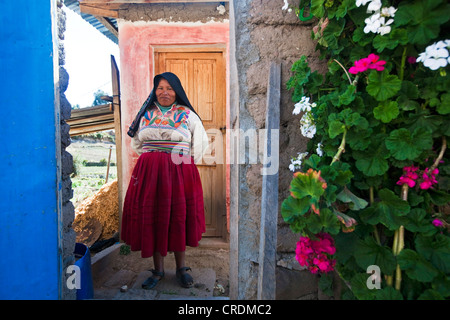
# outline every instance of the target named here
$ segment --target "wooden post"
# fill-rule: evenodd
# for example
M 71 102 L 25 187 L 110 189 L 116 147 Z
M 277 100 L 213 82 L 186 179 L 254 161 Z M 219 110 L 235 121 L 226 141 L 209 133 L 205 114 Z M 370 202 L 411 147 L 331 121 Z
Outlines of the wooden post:
M 111 55 L 112 82 L 113 102 L 114 119 L 115 129 L 116 153 L 117 178 L 118 182 L 119 211 L 119 231 L 121 230 L 122 212 L 122 147 L 121 119 L 120 89 L 120 77 L 118 68 L 115 59 L 113 55 Z
M 112 150 L 112 146 L 110 146 L 108 161 L 107 166 L 107 171 L 105 180 L 105 184 L 109 183 L 108 182 L 109 173 L 110 167 L 110 163 Z
M 278 177 L 279 143 L 280 107 L 281 65 L 277 63 L 272 63 L 270 69 L 267 95 L 266 118 L 266 130 L 267 134 L 262 172 L 263 178 L 261 205 L 261 214 L 260 237 L 258 290 L 257 297 L 260 300 L 274 300 L 276 296 L 276 259 L 277 237 L 278 203 Z M 276 166 L 274 171 L 273 165 Z

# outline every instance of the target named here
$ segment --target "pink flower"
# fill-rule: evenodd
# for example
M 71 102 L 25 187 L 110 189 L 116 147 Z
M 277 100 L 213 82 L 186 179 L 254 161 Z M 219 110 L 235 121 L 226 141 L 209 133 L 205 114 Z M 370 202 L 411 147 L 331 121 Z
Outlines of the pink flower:
M 416 62 L 416 58 L 412 56 L 411 56 L 407 58 L 407 62 L 410 64 L 415 64 Z
M 349 68 L 349 72 L 353 74 L 356 74 L 360 72 L 363 72 L 369 69 L 374 69 L 378 71 L 382 71 L 384 70 L 384 66 L 387 62 L 383 60 L 379 60 L 379 56 L 376 55 L 372 53 L 366 58 L 365 58 L 355 61 L 353 66 Z
M 313 240 L 308 237 L 300 237 L 300 239 L 297 243 L 296 252 L 296 258 L 300 265 L 308 268 L 311 273 L 325 272 L 329 272 L 333 270 L 336 263 L 331 257 L 336 251 L 333 238 L 328 234 L 324 233 L 320 233 L 315 236 L 318 240 Z
M 438 219 L 434 219 L 432 222 L 433 225 L 437 227 L 441 227 L 443 226 L 443 222 L 442 221 Z
M 418 169 L 418 167 L 411 166 L 409 167 L 405 167 L 403 168 L 404 174 L 402 175 L 397 183 L 397 185 L 401 185 L 406 184 L 410 187 L 414 187 L 416 183 L 417 182 L 414 181 L 418 179 L 418 175 L 416 172 Z
M 439 172 L 439 171 L 437 168 L 432 171 L 430 175 L 429 173 L 429 169 L 427 168 L 426 168 L 422 176 L 423 181 L 420 185 L 420 188 L 424 190 L 431 188 L 433 185 L 438 183 L 438 182 L 435 177 Z
M 386 61 L 380 60 L 379 61 L 379 56 L 378 56 L 374 54 L 369 54 L 368 59 L 370 63 L 369 67 L 370 69 L 374 69 L 378 71 L 382 71 L 384 70 L 384 66 L 386 63 Z
M 413 179 L 403 176 L 402 175 L 397 183 L 397 185 L 401 185 L 406 184 L 410 187 L 414 187 L 416 183 Z
M 366 71 L 369 67 L 370 65 L 370 61 L 366 58 L 365 58 L 355 61 L 354 66 L 349 69 L 349 72 L 353 74 L 357 74 L 357 73 Z

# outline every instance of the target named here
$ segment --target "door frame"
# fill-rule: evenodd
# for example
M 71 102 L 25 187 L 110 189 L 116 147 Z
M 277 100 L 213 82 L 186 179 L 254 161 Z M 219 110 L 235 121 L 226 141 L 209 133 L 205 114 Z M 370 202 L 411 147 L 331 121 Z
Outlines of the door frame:
M 225 129 L 229 127 L 229 123 L 228 82 L 227 45 L 219 43 L 213 43 L 211 44 L 176 44 L 172 45 L 168 44 L 154 45 L 150 45 L 150 62 L 152 60 L 150 74 L 152 79 L 156 74 L 157 61 L 159 53 L 221 53 L 222 55 L 223 76 L 226 83 L 225 92 L 222 97 L 224 106 L 223 111 L 223 117 L 225 125 Z M 217 237 L 223 239 L 228 242 L 229 238 L 229 187 L 230 175 L 228 158 L 229 160 L 229 140 L 228 136 L 229 132 L 227 131 L 224 135 L 224 154 L 222 176 L 224 192 L 224 209 L 222 213 L 216 213 L 222 215 L 216 217 L 219 221 L 217 227 L 219 235 Z

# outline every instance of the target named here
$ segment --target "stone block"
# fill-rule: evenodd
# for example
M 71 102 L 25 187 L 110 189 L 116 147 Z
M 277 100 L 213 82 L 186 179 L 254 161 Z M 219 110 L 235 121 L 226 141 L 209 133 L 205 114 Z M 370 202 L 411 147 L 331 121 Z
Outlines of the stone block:
M 289 270 L 281 267 L 277 267 L 276 300 L 294 300 L 301 299 L 305 297 L 313 295 L 317 296 L 317 285 L 318 279 L 316 275 L 312 274 L 308 271 Z

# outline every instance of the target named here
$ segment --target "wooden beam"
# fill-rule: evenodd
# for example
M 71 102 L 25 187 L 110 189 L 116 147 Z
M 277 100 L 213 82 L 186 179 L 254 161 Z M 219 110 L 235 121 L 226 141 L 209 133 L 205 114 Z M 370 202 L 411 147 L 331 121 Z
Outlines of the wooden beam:
M 71 136 L 95 132 L 111 129 L 114 129 L 114 113 L 112 109 L 112 104 L 108 104 L 104 105 L 100 105 L 92 107 L 78 109 L 72 110 L 71 114 L 71 118 L 66 121 L 70 126 L 70 132 L 69 132 Z
M 97 116 L 89 117 L 74 119 L 70 119 L 66 122 L 72 127 L 78 126 L 86 124 L 99 123 L 105 122 L 114 121 L 114 114 L 108 114 L 104 115 L 101 115 Z
M 95 16 L 95 18 L 107 28 L 114 36 L 118 38 L 118 30 L 115 26 L 115 25 L 110 22 L 110 20 L 105 17 L 99 16 Z
M 71 127 L 69 132 L 71 137 L 73 136 L 85 134 L 98 132 L 101 131 L 114 129 L 114 122 L 110 122 L 102 124 L 97 124 L 90 126 L 85 126 L 77 128 L 73 128 Z
M 104 114 L 112 114 L 113 112 L 112 104 L 106 104 L 104 105 L 100 105 L 96 106 L 77 109 L 73 109 L 71 113 L 71 117 L 70 120 L 81 118 L 90 117 L 96 116 Z
M 113 18 L 117 18 L 119 17 L 118 6 L 111 7 L 110 5 L 106 3 L 90 4 L 85 4 L 80 2 L 79 8 L 82 13 L 89 14 L 95 16 L 108 17 Z

